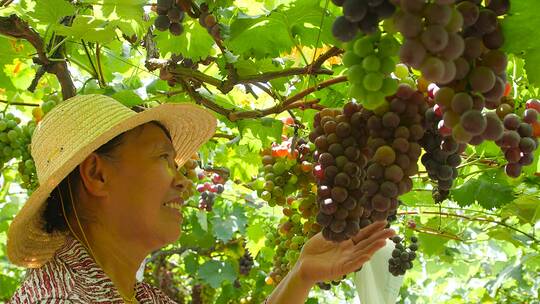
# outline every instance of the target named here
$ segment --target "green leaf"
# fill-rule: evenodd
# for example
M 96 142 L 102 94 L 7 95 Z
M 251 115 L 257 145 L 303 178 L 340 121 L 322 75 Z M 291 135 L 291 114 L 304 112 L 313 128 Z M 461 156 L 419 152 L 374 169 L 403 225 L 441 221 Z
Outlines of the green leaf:
M 231 282 L 235 279 L 237 275 L 232 263 L 227 261 L 223 262 L 223 261 L 210 260 L 205 263 L 199 267 L 199 271 L 198 273 L 200 278 L 207 283 L 213 288 L 217 288 L 224 282 Z
M 103 17 L 110 19 L 123 19 L 128 20 L 141 21 L 144 13 L 143 5 L 149 2 L 146 0 L 100 0 L 96 1 L 88 1 L 88 3 L 97 4 L 93 6 L 94 10 L 103 14 Z
M 488 157 L 499 156 L 501 152 L 500 153 L 501 149 L 492 141 L 484 141 L 484 142 L 477 146 L 473 148 L 476 153 L 485 157 Z
M 255 258 L 261 249 L 265 244 L 265 235 L 264 226 L 261 221 L 257 221 L 252 223 L 246 230 L 246 233 L 248 240 L 246 247 L 252 255 Z
M 232 209 L 228 208 L 220 208 L 218 207 L 214 208 L 216 215 L 210 220 L 213 226 L 214 234 L 216 238 L 224 242 L 231 240 L 235 232 L 244 233 L 247 220 L 245 214 L 245 210 L 240 206 L 234 205 Z
M 208 231 L 208 223 L 207 214 L 206 210 L 198 210 L 197 213 L 197 218 L 200 225 L 203 230 Z
M 525 244 L 518 239 L 516 239 L 512 233 L 507 229 L 501 228 L 494 228 L 496 229 L 492 229 L 487 233 L 492 239 L 496 239 L 506 241 L 512 243 L 514 246 L 519 247 L 526 246 L 526 244 Z
M 2 286 L 2 288 L 0 288 L 0 298 L 4 299 L 8 299 L 11 297 L 18 287 L 20 283 L 17 279 L 3 274 L 0 274 L 0 286 Z
M 514 199 L 513 188 L 504 177 L 498 174 L 486 172 L 476 178 L 472 178 L 470 179 L 458 188 L 451 191 L 452 198 L 462 207 L 468 206 L 478 202 L 483 207 L 487 209 L 497 208 L 509 203 Z
M 210 248 L 215 242 L 213 235 L 201 227 L 197 219 L 196 212 L 192 211 L 193 212 L 185 212 L 185 219 L 184 224 L 182 230 L 183 232 L 180 238 L 180 244 L 183 246 L 189 247 Z
M 273 57 L 278 57 L 283 52 L 290 51 L 295 45 L 312 46 L 316 44 L 320 34 L 319 47 L 324 43 L 334 42 L 330 30 L 333 16 L 326 15 L 324 19 L 321 17 L 326 14 L 317 1 L 307 0 L 300 0 L 288 5 L 282 5 L 268 15 L 255 17 L 247 16 L 240 16 L 231 24 L 230 31 L 230 37 L 226 42 L 227 46 L 236 54 L 245 54 L 256 58 Z M 322 19 L 324 24 L 320 27 Z
M 537 66 L 540 66 L 540 41 L 537 39 L 531 39 L 531 33 L 536 33 L 540 27 L 540 20 L 537 16 L 537 13 L 540 9 L 540 3 L 536 0 L 521 0 L 517 1 L 512 1 L 510 12 L 504 19 L 502 25 L 503 33 L 506 39 L 504 46 L 505 51 L 519 55 L 525 60 L 525 68 L 527 72 L 527 76 L 530 83 L 540 87 L 540 71 Z
M 142 104 L 144 101 L 138 94 L 133 91 L 127 90 L 117 92 L 110 96 L 123 104 L 128 107 L 131 107 Z
M 223 218 L 217 215 L 211 219 L 211 222 L 213 226 L 214 234 L 218 240 L 220 240 L 224 242 L 231 240 L 234 233 L 234 229 L 233 225 L 235 225 L 227 218 Z
M 234 147 L 222 146 L 216 152 L 214 160 L 216 165 L 230 168 L 231 178 L 236 179 L 245 180 L 249 179 L 257 174 L 260 161 L 259 162 L 260 156 L 258 151 L 249 149 L 247 145 L 235 146 Z
M 194 253 L 188 253 L 183 259 L 185 266 L 186 271 L 188 274 L 195 275 L 197 272 L 199 268 L 198 258 L 198 254 Z
M 205 58 L 213 53 L 212 49 L 214 44 L 214 41 L 206 29 L 202 27 L 199 23 L 193 20 L 190 20 L 183 23 L 186 32 L 179 36 L 173 36 L 167 31 L 164 32 L 158 31 L 153 32 L 156 36 L 155 40 L 160 51 L 163 57 L 170 57 L 171 53 L 181 54 L 185 57 L 197 60 Z
M 33 11 L 28 13 L 29 16 L 38 20 L 40 23 L 53 25 L 58 24 L 63 17 L 73 15 L 75 14 L 75 7 L 67 1 L 63 0 L 38 0 L 36 4 Z
M 260 150 L 264 147 L 270 146 L 271 142 L 276 142 L 280 140 L 282 132 L 283 124 L 280 120 L 265 117 L 260 119 L 247 119 L 238 121 L 238 127 L 242 138 L 239 144 L 242 145 L 246 145 L 255 150 Z
M 506 217 L 511 216 L 517 216 L 521 223 L 530 223 L 534 225 L 536 222 L 540 220 L 540 198 L 536 196 L 532 195 L 522 195 L 517 198 L 510 204 L 506 206 L 503 210 L 502 214 Z
M 399 198 L 405 205 L 409 207 L 413 207 L 417 205 L 418 204 L 424 205 L 429 204 L 433 204 L 434 202 L 432 196 L 431 191 L 427 190 L 429 191 L 411 191 L 405 194 L 400 196 Z
M 92 42 L 98 42 L 104 44 L 112 41 L 115 37 L 114 27 L 106 21 L 101 19 L 96 19 L 95 17 L 87 15 L 77 15 L 74 20 L 72 26 L 59 25 L 57 29 L 57 33 L 78 40 L 83 39 Z

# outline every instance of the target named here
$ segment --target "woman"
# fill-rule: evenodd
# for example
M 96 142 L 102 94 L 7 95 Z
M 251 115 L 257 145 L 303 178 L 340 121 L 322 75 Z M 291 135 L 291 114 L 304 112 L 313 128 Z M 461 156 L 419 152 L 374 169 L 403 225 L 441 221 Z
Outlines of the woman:
M 8 229 L 8 258 L 15 264 L 32 269 L 9 303 L 175 303 L 157 288 L 136 281 L 136 273 L 145 257 L 152 252 L 176 240 L 180 236 L 182 202 L 180 198 L 185 179 L 176 170 L 214 134 L 216 120 L 208 111 L 191 104 L 165 104 L 137 113 L 108 97 L 99 95 L 82 95 L 66 100 L 54 108 L 37 127 L 32 139 L 31 152 L 35 162 L 40 186 L 31 195 Z M 267 299 L 266 303 L 303 303 L 315 282 L 336 279 L 357 269 L 385 244 L 385 239 L 394 235 L 391 229 L 383 229 L 386 223 L 380 222 L 364 228 L 350 241 L 337 244 L 324 240 L 319 233 L 305 244 L 297 263 Z

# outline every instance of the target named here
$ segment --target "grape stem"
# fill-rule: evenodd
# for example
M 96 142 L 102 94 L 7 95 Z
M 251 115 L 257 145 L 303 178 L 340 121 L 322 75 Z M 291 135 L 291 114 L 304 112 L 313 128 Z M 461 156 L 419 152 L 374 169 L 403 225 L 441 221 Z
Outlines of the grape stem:
M 486 217 L 474 217 L 453 213 L 444 212 L 426 211 L 407 211 L 405 212 L 399 212 L 398 215 L 410 215 L 431 214 L 445 216 L 461 218 L 471 221 L 485 222 L 492 223 L 502 226 L 524 235 L 531 239 L 534 243 L 540 243 L 540 240 L 533 235 L 507 224 L 502 221 L 497 220 Z

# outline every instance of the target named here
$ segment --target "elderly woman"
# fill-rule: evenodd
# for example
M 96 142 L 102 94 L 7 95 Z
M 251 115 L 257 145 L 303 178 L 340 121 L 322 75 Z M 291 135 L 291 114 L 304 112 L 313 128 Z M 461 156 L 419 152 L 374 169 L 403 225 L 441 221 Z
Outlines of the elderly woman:
M 137 113 L 108 97 L 99 95 L 82 95 L 66 100 L 53 109 L 38 126 L 33 136 L 31 152 L 36 164 L 39 186 L 31 195 L 9 227 L 7 248 L 9 259 L 15 264 L 32 269 L 9 303 L 175 303 L 157 288 L 136 281 L 136 273 L 145 257 L 152 252 L 178 239 L 182 222 L 180 194 L 184 186 L 184 179 L 176 170 L 214 134 L 216 119 L 207 111 L 193 104 L 165 104 Z M 336 279 L 357 269 L 385 244 L 385 239 L 392 236 L 394 231 L 384 228 L 386 223 L 380 221 L 365 228 L 349 241 L 340 243 L 328 242 L 319 234 L 310 239 L 304 246 L 296 265 L 267 298 L 266 303 L 304 303 L 311 288 L 316 282 Z

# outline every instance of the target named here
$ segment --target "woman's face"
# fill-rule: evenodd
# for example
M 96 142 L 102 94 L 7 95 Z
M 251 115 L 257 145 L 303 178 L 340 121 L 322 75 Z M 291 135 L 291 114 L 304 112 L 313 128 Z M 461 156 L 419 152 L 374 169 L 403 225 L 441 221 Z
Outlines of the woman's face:
M 107 186 L 108 192 L 108 202 L 103 205 L 103 219 L 99 221 L 106 225 L 106 230 L 117 234 L 118 239 L 124 239 L 136 242 L 145 247 L 154 250 L 177 240 L 180 234 L 182 217 L 179 210 L 163 205 L 168 201 L 179 198 L 184 179 L 177 173 L 175 159 L 175 151 L 173 145 L 164 132 L 159 126 L 150 123 L 139 127 L 142 129 L 129 131 L 123 139 L 123 144 L 116 148 L 115 155 L 117 160 L 110 167 L 110 182 Z

